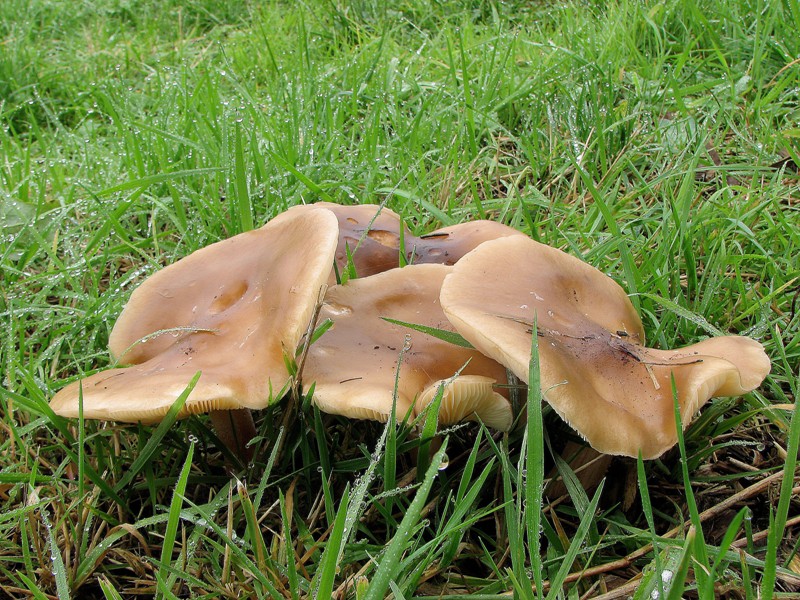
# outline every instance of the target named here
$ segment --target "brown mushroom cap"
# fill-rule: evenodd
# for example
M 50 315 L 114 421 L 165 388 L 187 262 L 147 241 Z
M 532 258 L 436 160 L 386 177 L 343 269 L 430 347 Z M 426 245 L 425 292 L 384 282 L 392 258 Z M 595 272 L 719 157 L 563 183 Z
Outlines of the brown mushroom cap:
M 407 262 L 418 264 L 439 264 L 452 265 L 469 251 L 486 241 L 502 237 L 525 235 L 520 232 L 503 224 L 487 220 L 472 221 L 442 228 L 418 237 L 414 236 L 403 223 L 399 215 L 386 207 L 372 204 L 354 205 L 339 205 L 327 202 L 319 202 L 314 204 L 290 208 L 289 212 L 319 208 L 330 210 L 338 217 L 340 235 L 336 255 L 336 264 L 341 274 L 348 265 L 348 248 L 358 277 L 363 278 L 401 266 L 399 255 L 403 254 Z M 336 283 L 333 276 L 329 283 Z
M 475 413 L 490 426 L 508 428 L 511 422 L 510 404 L 492 389 L 491 383 L 506 383 L 505 368 L 473 350 L 456 346 L 424 333 L 385 321 L 382 317 L 449 331 L 453 328 L 442 313 L 438 300 L 441 283 L 451 268 L 440 265 L 411 265 L 329 288 L 319 318 L 333 320 L 333 326 L 311 345 L 303 373 L 304 383 L 315 382 L 314 402 L 325 412 L 351 417 L 386 421 L 391 412 L 396 378 L 397 382 L 397 417 L 400 421 L 409 413 L 413 417 L 423 409 L 422 403 L 415 405 L 417 398 L 423 393 L 425 403 L 432 397 L 430 389 L 460 372 L 460 376 L 447 385 L 438 420 L 443 424 L 457 422 Z M 458 403 L 471 385 L 474 398 Z M 476 375 L 481 376 L 481 380 L 463 378 Z M 397 363 L 403 355 L 398 377 Z M 403 350 L 408 337 L 409 345 Z
M 733 336 L 710 339 L 679 350 L 657 350 L 644 347 L 642 326 L 624 291 L 607 276 L 565 253 L 521 236 L 486 242 L 459 261 L 442 286 L 441 305 L 458 332 L 482 352 L 504 364 L 522 380 L 528 381 L 532 325 L 537 320 L 541 385 L 545 398 L 560 416 L 588 440 L 594 448 L 604 453 L 655 458 L 677 442 L 673 413 L 672 380 L 673 376 L 684 428 L 696 411 L 713 395 L 741 395 L 759 386 L 770 369 L 770 362 L 759 343 L 747 338 Z
M 404 226 L 399 215 L 387 208 L 374 204 L 352 205 L 341 205 L 325 202 L 319 202 L 312 205 L 307 205 L 308 208 L 323 208 L 331 211 L 336 215 L 339 225 L 339 239 L 336 252 L 336 264 L 341 274 L 348 264 L 348 247 L 352 257 L 353 263 L 358 277 L 366 277 L 400 266 L 400 254 L 401 230 L 406 239 L 413 237 Z
M 439 229 L 419 237 L 410 239 L 406 246 L 409 260 L 415 264 L 421 264 L 432 263 L 450 265 L 454 264 L 470 251 L 486 241 L 511 236 L 523 236 L 522 232 L 497 222 L 486 220 L 479 220 L 463 223 Z
M 66 386 L 50 402 L 57 415 L 77 417 L 79 387 L 83 389 L 84 417 L 134 422 L 154 422 L 160 420 L 197 371 L 203 372 L 179 416 L 217 410 L 264 408 L 289 381 L 283 353 L 292 355 L 309 322 L 321 288 L 329 275 L 338 236 L 336 216 L 327 210 L 287 212 L 257 230 L 244 233 L 202 249 L 152 275 L 134 293 L 112 331 L 110 346 L 113 355 L 131 367 L 107 370 Z

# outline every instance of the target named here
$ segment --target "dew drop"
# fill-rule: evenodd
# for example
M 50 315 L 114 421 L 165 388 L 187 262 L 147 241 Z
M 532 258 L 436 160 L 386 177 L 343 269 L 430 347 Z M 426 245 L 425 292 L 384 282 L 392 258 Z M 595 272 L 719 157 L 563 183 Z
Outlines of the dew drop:
M 441 461 L 438 467 L 438 471 L 442 471 L 448 468 L 449 464 L 449 458 L 447 454 L 443 454 L 442 457 Z
M 350 307 L 342 305 L 335 303 L 328 303 L 327 308 L 328 312 L 335 316 L 340 316 L 350 314 L 352 313 L 352 309 Z

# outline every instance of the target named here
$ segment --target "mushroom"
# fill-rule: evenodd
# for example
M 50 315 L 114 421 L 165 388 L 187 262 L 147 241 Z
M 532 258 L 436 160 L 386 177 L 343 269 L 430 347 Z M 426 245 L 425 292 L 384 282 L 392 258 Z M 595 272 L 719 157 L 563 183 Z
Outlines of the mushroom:
M 495 384 L 506 384 L 505 368 L 474 350 L 451 344 L 428 334 L 389 322 L 385 318 L 453 332 L 439 305 L 438 297 L 441 284 L 451 267 L 440 265 L 411 265 L 328 288 L 320 313 L 319 320 L 330 319 L 333 325 L 310 347 L 303 373 L 304 382 L 315 382 L 313 401 L 322 411 L 349 417 L 386 421 L 391 413 L 396 386 L 396 416 L 400 421 L 407 416 L 415 417 L 431 402 L 440 386 L 445 386 L 438 419 L 441 424 L 453 423 L 464 419 L 479 418 L 489 426 L 505 430 L 511 426 L 512 416 L 509 402 L 493 388 Z
M 319 202 L 301 208 L 321 208 L 332 211 L 337 216 L 339 227 L 339 238 L 336 251 L 336 264 L 341 274 L 348 266 L 348 250 L 352 258 L 357 277 L 366 277 L 400 266 L 401 246 L 401 237 L 407 239 L 412 237 L 408 229 L 403 226 L 400 216 L 391 210 L 380 205 L 369 204 L 348 206 L 325 202 Z M 330 283 L 337 283 L 333 278 Z
M 357 277 L 363 278 L 401 266 L 400 259 L 401 253 L 407 262 L 417 264 L 439 264 L 452 265 L 464 255 L 485 241 L 508 236 L 520 236 L 524 234 L 508 226 L 488 220 L 473 221 L 442 228 L 419 237 L 414 236 L 403 224 L 400 215 L 383 206 L 371 204 L 357 205 L 339 205 L 327 202 L 319 202 L 314 204 L 295 207 L 288 211 L 306 210 L 316 208 L 331 210 L 338 218 L 340 235 L 336 255 L 336 264 L 341 274 L 348 265 L 348 252 L 350 253 Z M 337 283 L 332 276 L 330 284 Z
M 478 220 L 463 223 L 443 228 L 410 240 L 406 245 L 409 261 L 418 264 L 435 263 L 440 264 L 453 265 L 465 255 L 484 242 L 494 239 L 511 236 L 524 236 L 524 234 L 508 226 L 489 220 Z
M 228 442 L 239 454 L 255 432 L 248 409 L 261 409 L 280 397 L 290 379 L 283 355 L 292 356 L 308 324 L 330 270 L 338 237 L 337 220 L 332 212 L 324 210 L 286 212 L 260 228 L 205 247 L 152 275 L 135 290 L 111 332 L 109 347 L 118 362 L 134 366 L 106 370 L 68 385 L 54 396 L 50 405 L 58 415 L 78 417 L 80 392 L 83 396 L 83 414 L 86 418 L 149 423 L 159 422 L 198 371 L 202 373 L 178 416 L 210 412 L 222 440 Z M 237 432 L 235 427 L 247 426 L 247 431 Z
M 559 453 L 561 458 L 572 472 L 584 490 L 595 489 L 606 475 L 613 459 L 611 455 L 602 453 L 589 446 L 577 441 L 567 439 L 565 444 Z M 567 486 L 562 477 L 558 467 L 554 465 L 548 476 L 550 481 L 545 488 L 545 492 L 549 497 L 554 498 L 569 493 Z M 553 439 L 552 433 L 550 439 Z
M 458 332 L 482 352 L 507 366 L 516 376 L 527 382 L 533 324 L 537 324 L 540 377 L 544 396 L 558 414 L 600 452 L 635 457 L 640 451 L 644 458 L 656 458 L 677 442 L 673 405 L 673 379 L 684 429 L 696 411 L 713 396 L 738 396 L 758 387 L 770 370 L 770 362 L 761 345 L 752 339 L 735 336 L 712 338 L 678 350 L 658 350 L 645 347 L 642 326 L 626 294 L 613 280 L 576 258 L 525 237 L 515 236 L 486 242 L 460 260 L 442 284 L 441 307 Z

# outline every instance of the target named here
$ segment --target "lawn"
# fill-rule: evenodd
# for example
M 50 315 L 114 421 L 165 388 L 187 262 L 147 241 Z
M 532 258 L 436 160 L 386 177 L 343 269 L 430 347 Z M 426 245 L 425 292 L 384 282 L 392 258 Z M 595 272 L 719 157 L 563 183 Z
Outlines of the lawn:
M 800 11 L 797 1 L 686 0 L 593 2 L 309 0 L 303 3 L 154 0 L 3 0 L 0 7 L 0 588 L 11 598 L 443 598 L 795 598 L 800 590 L 800 474 L 796 471 L 800 426 L 794 407 L 800 385 Z M 533 389 L 515 405 L 521 423 L 506 435 L 470 423 L 438 431 L 433 443 L 412 426 L 346 420 L 321 413 L 301 395 L 254 414 L 259 433 L 253 463 L 231 470 L 205 416 L 150 427 L 63 419 L 51 413 L 47 400 L 65 384 L 109 366 L 108 334 L 134 288 L 149 275 L 202 247 L 261 225 L 290 206 L 318 201 L 382 204 L 400 214 L 414 234 L 476 218 L 498 220 L 607 272 L 627 291 L 644 324 L 649 346 L 674 349 L 719 334 L 745 334 L 764 344 L 773 369 L 761 388 L 738 399 L 716 398 L 705 406 L 676 447 L 654 461 L 614 458 L 601 487 L 584 490 L 557 455 L 574 436 Z M 541 493 L 556 464 L 567 483 L 564 494 Z

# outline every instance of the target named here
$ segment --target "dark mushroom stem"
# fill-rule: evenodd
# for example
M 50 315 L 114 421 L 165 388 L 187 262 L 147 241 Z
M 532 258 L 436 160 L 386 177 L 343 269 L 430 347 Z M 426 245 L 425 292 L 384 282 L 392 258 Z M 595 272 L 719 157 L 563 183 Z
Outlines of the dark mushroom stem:
M 594 490 L 606 475 L 613 457 L 607 454 L 600 453 L 591 447 L 572 441 L 568 441 L 560 454 L 585 490 Z M 554 498 L 568 493 L 566 485 L 563 481 L 556 466 L 549 473 L 550 482 L 546 489 L 546 493 L 549 497 Z
M 219 439 L 243 465 L 247 465 L 253 458 L 253 448 L 248 445 L 257 433 L 250 409 L 245 408 L 241 409 L 210 411 L 209 416 Z

